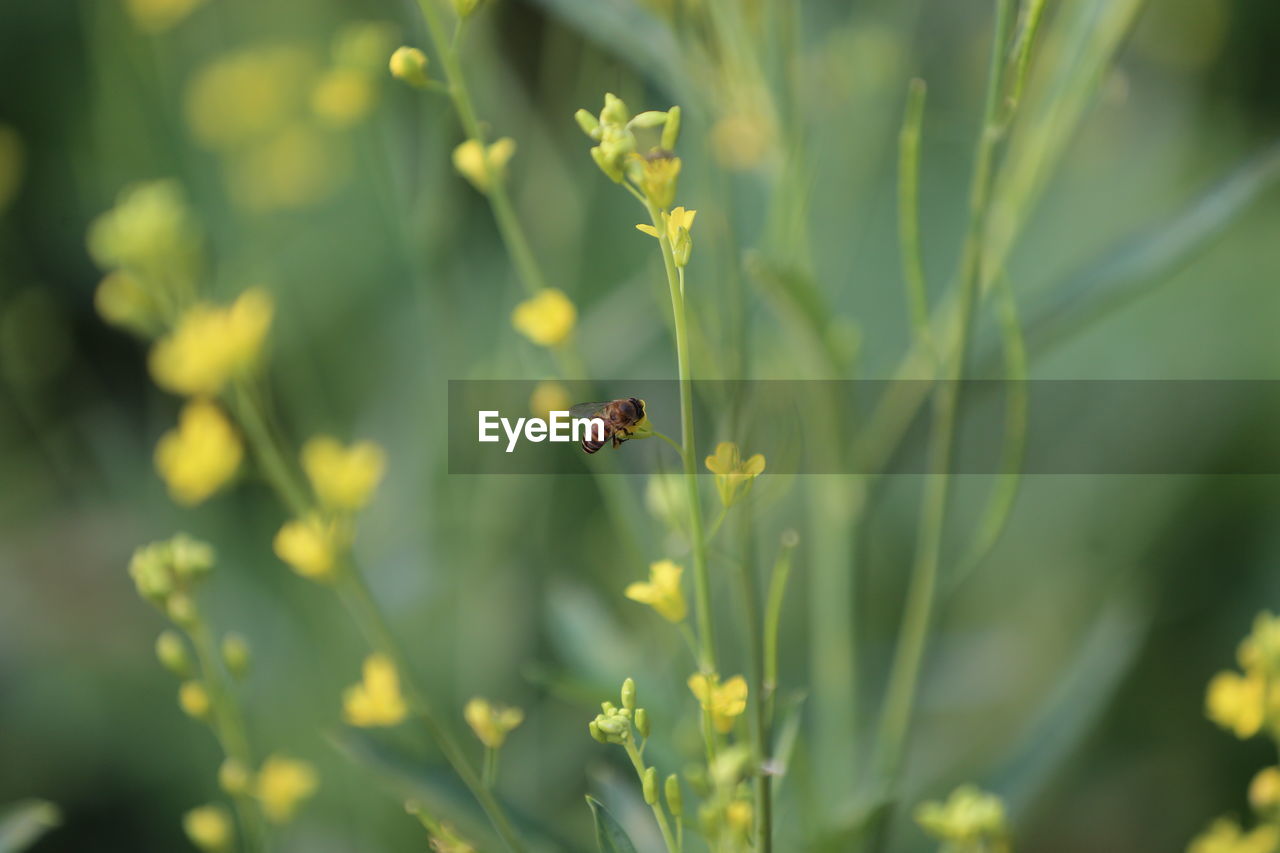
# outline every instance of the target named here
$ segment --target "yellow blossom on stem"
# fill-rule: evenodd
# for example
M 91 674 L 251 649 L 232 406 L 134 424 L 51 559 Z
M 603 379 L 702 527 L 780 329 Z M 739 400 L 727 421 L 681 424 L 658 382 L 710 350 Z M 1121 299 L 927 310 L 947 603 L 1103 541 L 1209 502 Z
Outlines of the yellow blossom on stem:
M 1280 805 L 1280 767 L 1270 766 L 1259 771 L 1251 781 L 1248 791 L 1248 798 L 1251 805 L 1256 811 L 1262 812 L 1274 810 Z
M 675 245 L 681 229 L 687 231 L 691 230 L 697 210 L 687 210 L 682 206 L 674 207 L 669 213 L 664 213 L 662 218 L 665 225 L 668 239 L 671 244 Z M 641 223 L 634 226 L 640 231 L 654 238 L 659 238 L 660 233 L 653 225 Z
M 386 463 L 385 452 L 375 442 L 363 441 L 345 447 L 336 439 L 326 436 L 319 436 L 306 441 L 301 452 L 302 465 L 316 495 L 325 507 L 335 510 L 353 512 L 366 506 L 382 478 Z
M 343 695 L 343 711 L 345 720 L 351 725 L 359 727 L 380 727 L 397 725 L 407 717 L 408 709 L 400 690 L 398 674 L 394 664 L 386 655 L 375 653 L 364 660 L 361 682 L 348 688 Z
M 753 482 L 765 469 L 765 457 L 761 454 L 756 454 L 743 462 L 738 446 L 732 442 L 722 442 L 717 445 L 715 454 L 704 459 L 707 469 L 716 475 L 715 479 L 717 488 L 724 506 L 731 506 L 748 492 Z
M 650 579 L 646 582 L 633 582 L 626 589 L 624 593 L 627 598 L 640 603 L 649 605 L 668 621 L 675 623 L 681 622 L 687 616 L 687 606 L 681 583 L 683 568 L 670 560 L 656 561 L 650 565 Z
M 720 683 L 717 676 L 708 676 L 698 673 L 689 677 L 687 685 L 704 710 L 710 712 L 716 729 L 722 733 L 728 733 L 733 729 L 735 718 L 745 711 L 748 693 L 748 684 L 742 676 L 734 676 L 724 683 Z
M 265 816 L 274 823 L 281 824 L 286 823 L 292 819 L 300 803 L 314 793 L 319 783 L 318 775 L 310 763 L 278 755 L 272 755 L 265 760 L 257 776 L 254 789 Z
M 202 502 L 225 485 L 237 471 L 243 456 L 243 446 L 234 428 L 218 406 L 206 400 L 195 400 L 185 405 L 179 414 L 178 426 L 161 436 L 154 454 L 155 467 L 164 480 L 173 499 L 183 505 L 194 505 Z
M 430 83 L 426 71 L 428 64 L 428 59 L 424 52 L 417 48 L 406 46 L 402 46 L 394 51 L 389 60 L 389 69 L 392 76 L 416 88 L 424 88 Z
M 346 544 L 346 539 L 337 523 L 313 513 L 302 519 L 295 519 L 285 523 L 273 539 L 273 549 L 277 556 L 303 577 L 318 581 L 327 581 L 333 578 L 339 550 Z
M 181 684 L 179 690 L 178 699 L 181 709 L 190 716 L 196 719 L 203 719 L 207 717 L 211 709 L 212 702 L 208 692 L 203 683 L 192 679 Z
M 638 164 L 636 180 L 641 190 L 654 206 L 660 210 L 665 210 L 670 207 L 674 200 L 677 188 L 677 182 L 682 164 L 681 159 L 667 151 L 658 149 L 645 156 L 632 154 L 632 162 Z
M 453 151 L 452 158 L 455 169 L 482 193 L 487 193 L 490 188 L 490 170 L 495 180 L 504 180 L 506 166 L 516 151 L 516 141 L 508 137 L 503 137 L 490 144 L 487 149 L 488 170 L 485 165 L 485 149 L 476 139 L 469 139 L 458 145 Z
M 1209 828 L 1192 840 L 1187 849 L 1187 853 L 1272 853 L 1280 842 L 1280 829 L 1273 825 L 1262 825 L 1247 833 L 1233 820 L 1226 818 L 1219 818 Z
M 150 353 L 149 364 L 153 377 L 159 386 L 172 392 L 193 396 L 218 394 L 230 379 L 256 363 L 272 319 L 274 303 L 264 289 L 252 288 L 245 291 L 230 305 L 225 307 L 206 303 L 196 305 L 184 313 L 171 333 L 157 342 Z
M 970 845 L 981 845 L 984 850 L 1007 851 L 1007 827 L 1003 802 L 997 796 L 983 791 L 972 785 L 963 785 L 952 792 L 945 802 L 930 801 L 921 804 L 914 813 L 915 820 L 925 832 L 942 841 L 964 846 L 968 850 Z
M 558 345 L 568 338 L 576 323 L 577 311 L 573 303 L 563 291 L 555 288 L 546 288 L 536 295 L 518 304 L 512 312 L 512 322 L 515 329 L 535 344 L 548 347 Z
M 362 68 L 339 67 L 325 71 L 311 92 L 311 105 L 313 113 L 322 121 L 331 127 L 346 128 L 356 124 L 369 115 L 373 108 L 376 92 L 370 74 Z
M 1240 739 L 1246 739 L 1258 733 L 1262 727 L 1265 717 L 1264 695 L 1265 691 L 1265 680 L 1261 674 L 1251 673 L 1244 676 L 1234 672 L 1224 671 L 1214 676 L 1209 683 L 1206 698 L 1206 713 L 1210 720 L 1231 731 Z
M 230 849 L 234 839 L 234 826 L 230 816 L 224 807 L 211 804 L 192 809 L 183 816 L 183 828 L 189 840 L 199 849 L 213 853 Z
M 491 704 L 488 700 L 477 697 L 471 699 L 464 708 L 464 718 L 479 740 L 490 749 L 499 749 L 503 744 L 508 734 L 523 722 L 524 714 L 522 709 Z

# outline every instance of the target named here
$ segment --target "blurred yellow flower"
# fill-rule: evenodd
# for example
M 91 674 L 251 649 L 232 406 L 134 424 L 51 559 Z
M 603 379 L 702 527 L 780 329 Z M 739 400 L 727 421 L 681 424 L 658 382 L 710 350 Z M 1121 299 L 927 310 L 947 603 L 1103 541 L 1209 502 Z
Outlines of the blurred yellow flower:
M 322 75 L 311 93 L 311 107 L 315 115 L 327 125 L 338 128 L 349 127 L 359 122 L 370 114 L 374 105 L 376 92 L 372 78 L 368 72 L 360 68 L 338 67 L 329 70 Z
M 306 107 L 306 96 L 315 77 L 317 62 L 311 54 L 302 48 L 284 45 L 249 48 L 228 54 L 209 64 L 196 74 L 187 89 L 185 101 L 187 121 L 196 140 L 206 147 L 221 151 L 227 151 L 267 137 L 299 116 Z
M 649 582 L 632 582 L 625 590 L 625 596 L 631 600 L 652 606 L 661 616 L 674 623 L 682 621 L 687 616 L 687 606 L 681 583 L 682 567 L 669 560 L 662 560 L 651 564 Z
M 102 319 L 111 325 L 145 336 L 152 336 L 160 323 L 159 314 L 149 292 L 134 274 L 124 271 L 115 271 L 104 277 L 96 289 L 94 297 L 95 307 Z
M 1268 611 L 1263 611 L 1255 618 L 1251 632 L 1240 644 L 1237 651 L 1237 657 L 1240 667 L 1247 671 L 1261 670 L 1276 675 L 1280 675 L 1280 620 Z
M 373 653 L 364 660 L 361 682 L 346 689 L 343 695 L 343 718 L 351 725 L 359 727 L 380 727 L 397 725 L 407 717 L 408 709 L 400 690 L 398 673 L 393 662 L 386 656 L 380 653 Z
M 577 311 L 573 303 L 563 291 L 555 288 L 546 288 L 536 295 L 519 303 L 512 312 L 512 322 L 515 329 L 535 344 L 548 347 L 558 345 L 568 338 L 576 323 Z
M 534 416 L 546 419 L 551 411 L 567 411 L 572 407 L 572 401 L 564 385 L 554 381 L 543 381 L 536 385 L 530 397 L 529 403 L 530 411 Z
M 464 177 L 480 192 L 487 192 L 490 187 L 490 176 L 485 167 L 484 150 L 479 142 L 469 138 L 454 149 L 452 157 L 455 168 Z M 504 180 L 506 166 L 516 151 L 516 142 L 508 137 L 503 137 L 490 144 L 487 149 L 489 169 L 497 181 Z
M 923 803 L 915 810 L 914 818 L 924 831 L 941 841 L 964 846 L 968 850 L 970 845 L 981 845 L 981 849 L 996 853 L 1007 850 L 1007 824 L 1003 802 L 997 796 L 983 791 L 972 785 L 962 785 L 954 790 L 944 802 L 931 801 Z
M 417 48 L 406 46 L 400 46 L 391 56 L 389 62 L 389 69 L 392 76 L 414 87 L 423 88 L 429 84 L 429 78 L 426 72 L 429 62 L 424 52 Z
M 199 251 L 200 231 L 190 214 L 181 187 L 176 181 L 164 180 L 135 185 L 122 190 L 114 207 L 95 218 L 88 229 L 87 244 L 90 255 L 99 266 L 105 269 L 126 269 L 142 275 L 164 279 L 181 278 L 192 273 L 194 258 Z
M 771 120 L 763 113 L 753 111 L 729 114 L 716 121 L 710 133 L 712 151 L 718 163 L 728 169 L 742 171 L 753 169 L 764 163 L 776 144 L 776 137 Z
M 149 33 L 160 33 L 178 24 L 197 8 L 204 4 L 205 0 L 125 0 L 126 10 L 138 28 Z
M 154 379 L 159 386 L 172 392 L 189 395 L 217 395 L 232 377 L 256 363 L 275 310 L 271 298 L 263 289 L 252 288 L 242 292 L 231 305 L 224 307 L 204 302 L 192 307 L 182 315 L 173 331 L 155 344 L 150 352 L 149 365 Z
M 1258 733 L 1264 724 L 1265 712 L 1264 702 L 1265 682 L 1263 675 L 1252 673 L 1245 676 L 1229 671 L 1223 671 L 1214 676 L 1209 683 L 1206 698 L 1206 713 L 1210 720 L 1231 731 L 1240 739 L 1246 739 Z
M 332 53 L 335 66 L 359 69 L 370 72 L 378 72 L 397 39 L 398 29 L 395 25 L 386 21 L 368 20 L 353 22 L 345 25 L 334 35 Z
M 211 804 L 198 807 L 186 812 L 183 818 L 183 828 L 188 838 L 194 846 L 209 853 L 220 853 L 231 848 L 234 837 L 234 826 L 226 808 Z
M 302 577 L 318 581 L 327 581 L 333 578 L 338 552 L 346 543 L 338 524 L 313 513 L 304 518 L 288 521 L 279 530 L 273 540 L 273 548 L 276 555 Z
M 358 511 L 366 505 L 382 478 L 385 467 L 385 454 L 381 447 L 371 441 L 361 441 L 346 447 L 335 439 L 326 435 L 309 439 L 302 448 L 301 459 L 303 468 L 318 499 L 326 508 L 342 511 Z
M 754 812 L 752 804 L 745 800 L 734 800 L 728 804 L 725 810 L 725 822 L 732 831 L 739 836 L 745 837 L 750 831 L 753 825 Z
M 1273 853 L 1280 842 L 1280 829 L 1272 825 L 1259 826 L 1246 834 L 1235 821 L 1227 818 L 1219 818 L 1208 829 L 1193 839 L 1187 849 L 1187 853 Z
M 322 134 L 300 122 L 294 122 L 279 131 L 232 154 L 227 163 L 230 192 L 235 202 L 247 210 L 257 212 L 300 209 L 316 204 L 331 195 L 347 173 L 347 159 L 334 136 Z
M 20 184 L 23 170 L 23 151 L 21 141 L 17 133 L 8 126 L 0 125 L 0 212 L 4 211 L 15 195 Z
M 464 708 L 464 718 L 479 740 L 489 749 L 499 749 L 503 744 L 508 734 L 523 722 L 524 714 L 522 709 L 491 704 L 488 700 L 477 697 L 471 699 Z
M 272 755 L 265 760 L 258 774 L 255 786 L 255 793 L 265 816 L 274 823 L 283 824 L 291 820 L 299 804 L 314 793 L 319 783 L 318 775 L 312 766 L 305 762 L 278 755 Z
M 199 504 L 224 486 L 236 472 L 242 460 L 243 448 L 237 433 L 218 406 L 206 400 L 196 399 L 184 406 L 179 415 L 177 428 L 166 432 L 160 439 L 155 449 L 154 460 L 157 471 L 164 480 L 173 499 L 180 504 L 189 505 Z
M 699 673 L 690 676 L 687 683 L 689 688 L 704 710 L 710 712 L 716 729 L 722 733 L 728 733 L 733 729 L 735 718 L 743 713 L 746 708 L 748 692 L 748 684 L 742 676 L 734 676 L 722 684 L 718 680 L 718 676 L 707 676 Z
M 724 506 L 731 506 L 748 492 L 753 482 L 765 469 L 766 460 L 762 454 L 756 454 L 743 462 L 738 446 L 732 442 L 722 442 L 717 445 L 715 454 L 705 458 L 705 465 L 715 476 L 716 486 Z
M 243 762 L 233 758 L 227 758 L 220 766 L 218 772 L 218 783 L 223 791 L 234 796 L 251 792 L 253 781 L 251 771 Z
M 211 708 L 211 700 L 207 690 L 201 681 L 192 680 L 181 683 L 179 690 L 178 699 L 181 709 L 190 716 L 197 719 L 205 719 L 208 715 Z
M 1259 771 L 1251 781 L 1248 791 L 1248 798 L 1251 805 L 1256 811 L 1261 812 L 1273 810 L 1280 805 L 1280 767 L 1270 766 Z

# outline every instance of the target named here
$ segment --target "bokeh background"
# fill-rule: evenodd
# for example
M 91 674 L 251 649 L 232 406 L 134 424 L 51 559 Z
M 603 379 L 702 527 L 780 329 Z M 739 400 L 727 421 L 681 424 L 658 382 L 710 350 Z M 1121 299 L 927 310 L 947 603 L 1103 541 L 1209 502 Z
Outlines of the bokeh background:
M 446 99 L 401 87 L 381 70 L 383 46 L 427 43 L 414 5 L 386 0 L 211 0 L 158 33 L 124 0 L 70 0 L 0 6 L 0 437 L 0 803 L 35 795 L 59 804 L 65 821 L 37 851 L 184 850 L 178 815 L 215 795 L 216 743 L 176 709 L 173 681 L 151 654 L 161 618 L 137 597 L 124 569 L 134 546 L 182 529 L 217 544 L 221 564 L 205 595 L 215 622 L 249 637 L 256 656 L 246 696 L 254 742 L 316 762 L 324 783 L 282 847 L 310 852 L 425 848 L 397 790 L 339 748 L 337 698 L 365 651 L 328 593 L 293 576 L 270 553 L 282 512 L 254 476 L 193 512 L 173 506 L 152 467 L 152 448 L 179 406 L 148 382 L 144 344 L 100 322 L 92 295 L 101 276 L 84 248 L 87 224 L 134 181 L 176 178 L 206 234 L 206 294 L 222 299 L 258 283 L 277 298 L 268 376 L 289 433 L 375 438 L 389 450 L 391 473 L 361 525 L 358 553 L 439 707 L 456 710 L 475 693 L 526 707 L 529 719 L 504 751 L 504 795 L 588 844 L 584 790 L 605 795 L 624 816 L 635 810 L 619 764 L 584 731 L 594 705 L 630 673 L 673 715 L 684 701 L 678 642 L 620 591 L 667 547 L 660 522 L 642 510 L 646 480 L 630 477 L 642 546 L 628 546 L 611 526 L 591 477 L 450 477 L 445 453 L 446 379 L 551 377 L 552 359 L 511 330 L 509 313 L 521 294 L 486 203 L 449 165 L 461 132 Z M 989 44 L 991 4 L 977 1 L 741 3 L 760 52 L 751 62 L 702 42 L 682 1 L 493 0 L 467 26 L 463 59 L 490 132 L 518 140 L 509 187 L 543 269 L 579 306 L 578 341 L 593 378 L 670 378 L 674 373 L 664 281 L 631 202 L 597 171 L 571 114 L 615 91 L 635 109 L 686 104 L 681 202 L 700 210 L 689 295 L 700 323 L 697 369 L 707 378 L 832 378 L 831 351 L 847 377 L 888 378 L 909 341 L 895 234 L 895 144 L 908 78 L 928 80 L 921 192 L 926 271 L 935 296 L 946 289 L 959 247 Z M 1245 812 L 1244 786 L 1268 750 L 1221 733 L 1202 715 L 1204 684 L 1280 589 L 1279 491 L 1270 476 L 1029 477 L 999 547 L 972 575 L 946 589 L 926 667 L 906 786 L 908 803 L 971 779 L 1007 798 L 1020 850 L 1170 851 L 1221 812 Z M 1030 342 L 1033 378 L 1272 378 L 1280 367 L 1276 328 L 1280 311 L 1275 78 L 1280 8 L 1267 0 L 1153 0 L 1142 9 L 1076 127 L 1047 125 L 1060 149 L 1007 264 L 1024 315 L 1070 333 Z M 762 552 L 789 526 L 802 537 L 783 627 L 783 690 L 809 697 L 782 801 L 781 850 L 853 849 L 841 832 L 855 822 L 914 539 L 917 478 L 879 484 L 844 560 L 823 563 L 854 484 L 766 477 L 757 493 Z M 1275 426 L 1228 410 L 1200 441 L 1204 460 L 1244 457 L 1275 440 Z M 317 88 L 346 52 L 373 44 L 380 63 L 355 103 Z M 778 284 L 773 269 L 807 270 L 820 323 Z M 731 590 L 720 588 L 729 672 L 744 665 Z M 961 486 L 957 530 L 976 515 L 990 480 L 972 477 Z M 894 850 L 930 850 L 930 842 L 904 819 L 892 836 Z M 395 749 L 431 767 L 431 747 L 408 736 Z M 252 147 L 239 141 L 236 121 L 271 125 Z M 1051 40 L 1036 62 L 1075 62 Z M 1051 0 L 1046 33 L 1069 14 Z M 981 342 L 995 347 L 994 323 L 982 321 Z

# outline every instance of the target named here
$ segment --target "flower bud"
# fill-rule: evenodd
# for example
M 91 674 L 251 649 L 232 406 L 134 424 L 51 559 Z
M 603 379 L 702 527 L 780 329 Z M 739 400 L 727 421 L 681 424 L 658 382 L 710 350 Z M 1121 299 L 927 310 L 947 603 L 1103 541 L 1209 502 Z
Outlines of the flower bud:
M 248 793 L 252 784 L 252 772 L 240 761 L 233 758 L 228 758 L 220 766 L 218 772 L 218 782 L 223 791 L 232 796 Z
M 664 124 L 667 120 L 667 113 L 660 111 L 651 111 L 653 110 L 640 113 L 630 119 L 628 123 L 628 127 L 645 129 L 657 127 Z
M 634 680 L 629 677 L 623 682 L 621 689 L 621 701 L 624 708 L 633 711 L 636 707 L 636 686 Z
M 648 738 L 650 734 L 650 724 L 646 709 L 640 708 L 635 711 L 634 721 L 636 728 L 642 737 Z
M 1259 771 L 1254 777 L 1249 786 L 1248 793 L 1248 800 L 1256 812 L 1267 812 L 1275 810 L 1280 804 L 1280 767 L 1270 766 Z
M 600 119 L 603 124 L 625 125 L 630 117 L 626 104 L 616 96 L 611 93 L 605 93 L 604 106 L 600 114 Z
M 646 804 L 653 805 L 657 802 L 658 796 L 657 773 L 655 767 L 649 767 L 644 772 L 642 779 L 642 790 L 644 799 Z
M 473 13 L 479 4 L 479 0 L 452 0 L 452 4 L 459 19 L 465 19 Z
M 667 119 L 663 129 L 660 145 L 664 150 L 674 150 L 679 137 L 681 118 L 681 108 L 678 106 L 673 106 L 667 113 Z
M 167 543 L 156 542 L 136 549 L 130 561 L 128 571 L 142 597 L 156 604 L 163 604 L 173 590 L 173 579 L 169 567 L 169 549 Z
M 180 708 L 191 717 L 202 720 L 207 718 L 212 704 L 208 692 L 203 683 L 197 680 L 189 680 L 180 685 L 178 699 Z
M 600 123 L 597 117 L 585 109 L 578 109 L 574 115 L 575 120 L 584 133 L 594 140 L 599 140 L 601 136 Z
M 183 628 L 189 629 L 195 624 L 197 613 L 193 600 L 186 593 L 175 593 L 169 597 L 165 605 L 167 614 L 174 623 Z
M 425 88 L 430 82 L 426 72 L 429 60 L 425 54 L 420 49 L 407 46 L 401 46 L 392 53 L 389 62 L 389 70 L 393 77 L 415 88 Z
M 196 540 L 184 533 L 178 533 L 169 542 L 171 564 L 174 572 L 179 578 L 194 579 L 210 571 L 214 567 L 215 556 L 212 545 Z
M 221 651 L 224 663 L 231 675 L 237 679 L 243 679 L 248 671 L 251 657 L 249 644 L 243 636 L 235 633 L 229 633 L 222 640 Z
M 593 719 L 588 726 L 589 732 L 593 739 L 601 743 L 607 743 L 608 741 L 606 737 L 599 727 L 597 721 Z
M 163 666 L 172 673 L 181 678 L 189 677 L 191 673 L 191 664 L 184 641 L 178 633 L 170 629 L 166 629 L 157 637 L 155 649 L 157 657 Z
M 678 776 L 675 774 L 670 774 L 665 781 L 665 795 L 668 807 L 671 813 L 674 817 L 679 818 L 683 813 L 683 803 L 681 790 Z

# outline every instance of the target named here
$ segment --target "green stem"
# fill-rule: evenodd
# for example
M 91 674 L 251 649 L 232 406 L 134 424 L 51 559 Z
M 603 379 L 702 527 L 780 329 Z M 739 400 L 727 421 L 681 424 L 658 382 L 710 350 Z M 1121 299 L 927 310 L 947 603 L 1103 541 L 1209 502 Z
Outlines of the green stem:
M 202 680 L 210 695 L 213 709 L 212 722 L 216 736 L 227 758 L 235 760 L 247 769 L 253 768 L 253 758 L 243 717 L 222 671 L 212 636 L 202 617 L 197 613 L 188 631 L 200 665 Z M 268 849 L 266 825 L 256 804 L 247 792 L 237 792 L 233 798 L 242 828 L 247 853 L 254 853 Z
M 775 700 L 778 682 L 778 637 L 785 592 L 791 570 L 791 554 L 798 543 L 798 538 L 793 531 L 783 534 L 782 545 L 772 572 L 766 600 L 764 624 L 764 634 L 763 697 L 766 701 L 766 723 L 772 727 Z
M 663 838 L 668 853 L 676 853 L 680 849 L 674 836 L 665 812 L 660 803 L 659 799 L 655 797 L 654 801 L 650 806 Z M 639 780 L 643 786 L 646 769 L 641 755 L 633 740 L 629 739 L 624 743 L 624 748 L 636 771 Z
M 745 516 L 740 516 L 744 553 L 742 559 L 734 561 L 738 566 L 737 578 L 743 603 L 743 618 L 746 628 L 751 691 L 749 698 L 753 714 L 751 719 L 750 730 L 754 755 L 755 827 L 758 849 L 764 853 L 771 853 L 773 832 L 771 778 L 767 769 L 770 750 L 765 690 L 764 649 L 765 644 L 762 630 L 760 594 L 754 568 L 754 544 L 748 505 L 741 508 Z
M 913 79 L 909 84 L 906 108 L 899 138 L 899 175 L 898 226 L 902 268 L 913 330 L 918 340 L 927 340 L 929 320 L 927 293 L 922 261 L 919 224 L 919 168 L 921 129 L 927 88 L 923 80 Z
M 482 775 L 482 781 L 485 788 L 491 790 L 495 787 L 497 781 L 498 769 L 498 750 L 486 746 L 484 756 Z
M 961 398 L 961 386 L 981 280 L 986 217 L 990 197 L 992 165 L 999 134 L 999 107 L 1005 42 L 1013 0 L 997 0 L 984 120 L 975 158 L 969 205 L 969 225 L 963 249 L 959 282 L 958 336 L 949 363 L 949 380 L 937 389 L 930 446 L 931 471 L 922 504 L 917 548 L 900 634 L 889 683 L 881 731 L 879 768 L 887 794 L 891 797 L 896 788 L 912 717 L 920 667 L 932 620 L 940 554 L 950 493 L 952 459 L 955 447 L 957 413 Z

